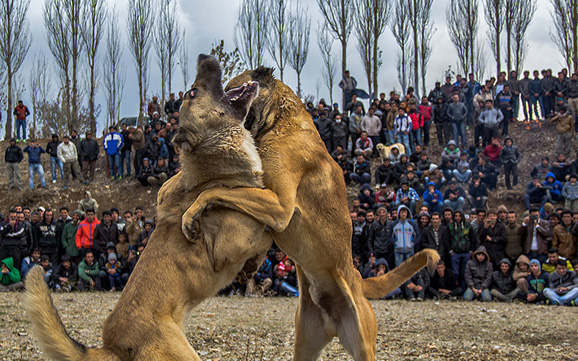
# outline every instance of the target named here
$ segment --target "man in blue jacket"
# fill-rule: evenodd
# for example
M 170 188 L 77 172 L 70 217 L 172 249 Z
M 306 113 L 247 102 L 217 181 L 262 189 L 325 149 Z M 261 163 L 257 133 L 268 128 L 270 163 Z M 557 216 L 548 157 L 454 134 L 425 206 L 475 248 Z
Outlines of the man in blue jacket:
M 546 176 L 545 180 L 543 184 L 543 188 L 546 189 L 546 194 L 550 203 L 561 202 L 565 199 L 562 195 L 563 186 L 561 182 L 556 179 L 554 173 L 550 172 Z
M 411 221 L 412 217 L 410 210 L 404 205 L 400 205 L 397 210 L 398 216 L 398 221 L 392 225 L 392 230 L 391 234 L 393 239 L 395 260 L 396 267 L 411 257 L 414 253 L 414 246 L 418 240 L 419 234 Z
M 427 206 L 430 212 L 435 212 L 442 213 L 444 206 L 444 201 L 443 196 L 441 192 L 435 188 L 435 182 L 429 182 L 427 186 L 428 189 L 424 193 L 423 198 L 424 200 L 423 205 Z
M 46 186 L 44 171 L 41 162 L 41 154 L 46 153 L 44 149 L 38 145 L 37 140 L 31 140 L 30 145 L 24 148 L 23 152 L 28 153 L 29 171 L 29 185 L 30 189 L 34 189 L 34 174 L 36 173 L 39 175 L 42 187 Z
M 104 148 L 107 154 L 110 171 L 111 178 L 112 180 L 116 179 L 118 174 L 118 179 L 122 179 L 123 174 L 121 150 L 122 150 L 124 144 L 122 135 L 116 131 L 118 130 L 114 125 L 109 128 L 109 133 L 105 136 L 103 140 Z

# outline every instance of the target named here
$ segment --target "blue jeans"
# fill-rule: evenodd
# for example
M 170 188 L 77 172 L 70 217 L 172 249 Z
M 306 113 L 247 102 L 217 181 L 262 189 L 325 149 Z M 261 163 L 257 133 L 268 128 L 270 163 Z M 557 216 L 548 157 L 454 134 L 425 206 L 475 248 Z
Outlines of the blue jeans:
M 120 153 L 113 155 L 107 154 L 108 158 L 109 165 L 110 171 L 110 176 L 112 177 L 116 177 L 117 173 L 115 170 L 115 166 L 118 173 L 118 174 L 121 178 L 123 175 L 122 162 L 122 158 Z
M 412 199 L 413 200 L 409 200 L 409 204 L 406 204 L 406 205 L 410 210 L 412 214 L 415 214 L 416 206 L 416 201 Z M 398 201 L 397 200 L 394 204 L 395 209 L 396 208 L 403 204 L 402 202 Z
M 551 301 L 560 305 L 564 305 L 568 304 L 573 300 L 574 300 L 578 299 L 578 288 L 575 288 L 569 291 L 565 294 L 564 295 L 560 295 L 555 292 L 555 290 L 549 288 L 545 288 L 543 292 L 544 296 Z
M 121 152 L 121 170 L 124 169 L 124 164 L 126 161 L 126 175 L 129 176 L 130 176 L 131 172 L 131 164 L 130 160 L 131 156 L 131 151 L 129 150 L 124 150 L 122 151 Z
M 466 264 L 471 258 L 471 252 L 461 253 L 455 253 L 455 252 L 451 254 L 451 264 L 452 270 L 461 288 L 465 290 L 465 274 Z
M 387 141 L 388 145 L 392 145 L 392 144 L 396 143 L 396 134 L 395 130 L 387 130 L 386 133 Z
M 60 170 L 61 179 L 62 181 L 64 177 L 63 172 L 63 165 L 61 160 L 57 157 L 52 157 L 51 155 L 50 159 L 51 175 L 53 181 L 57 180 L 57 170 Z
M 27 123 L 26 119 L 21 120 L 17 119 L 16 122 L 16 139 L 19 140 L 25 140 L 26 138 L 26 129 Z M 22 136 L 21 138 L 21 133 L 20 128 L 22 128 Z
M 467 148 L 466 131 L 464 122 L 460 122 L 462 123 L 452 123 L 451 125 L 454 137 L 454 140 L 459 147 L 459 138 L 461 138 L 461 142 L 463 149 Z
M 481 295 L 481 300 L 484 302 L 490 302 L 492 299 L 489 289 L 483 289 Z M 468 287 L 463 296 L 463 300 L 466 301 L 472 301 L 474 298 L 474 294 L 471 288 Z
M 29 185 L 30 189 L 34 189 L 34 174 L 35 172 L 39 175 L 42 187 L 46 187 L 46 184 L 43 167 L 40 163 L 36 163 L 38 164 L 29 164 Z
M 533 109 L 537 119 L 544 119 L 545 117 L 545 112 L 544 108 L 543 97 L 542 96 L 536 97 L 532 94 L 530 97 L 530 102 L 531 106 L 530 111 L 530 120 L 532 117 L 532 107 Z M 539 105 L 541 113 L 541 115 L 538 114 L 538 105 Z
M 414 252 L 412 251 L 411 251 L 407 253 L 402 253 L 395 251 L 394 255 L 395 257 L 395 263 L 396 267 L 400 266 L 403 262 L 413 256 Z
M 370 183 L 371 181 L 371 175 L 368 173 L 363 173 L 361 176 L 356 173 L 351 173 L 350 175 L 350 179 L 359 185 L 360 184 Z
M 459 197 L 458 199 L 454 201 L 449 201 L 451 200 L 447 199 L 444 201 L 444 206 L 450 208 L 454 211 L 458 210 L 463 211 L 464 203 L 465 205 L 465 200 L 463 197 Z
M 422 145 L 421 138 L 421 129 L 416 129 L 418 130 L 412 130 L 410 134 L 411 142 L 410 140 L 411 151 L 414 152 L 415 150 L 415 146 L 416 144 L 421 146 Z
M 408 134 L 397 133 L 398 141 L 404 145 L 405 149 L 405 153 L 408 157 L 411 155 L 410 140 L 410 135 Z
M 468 169 L 465 173 L 461 173 L 456 169 L 454 169 L 453 172 L 453 176 L 457 182 L 462 183 L 468 183 L 468 182 L 472 175 L 472 171 Z
M 430 203 L 426 201 L 424 201 L 422 205 L 427 206 L 430 211 L 430 214 L 434 212 L 437 212 L 441 214 L 443 211 L 444 205 L 443 203 L 438 201 L 435 205 Z

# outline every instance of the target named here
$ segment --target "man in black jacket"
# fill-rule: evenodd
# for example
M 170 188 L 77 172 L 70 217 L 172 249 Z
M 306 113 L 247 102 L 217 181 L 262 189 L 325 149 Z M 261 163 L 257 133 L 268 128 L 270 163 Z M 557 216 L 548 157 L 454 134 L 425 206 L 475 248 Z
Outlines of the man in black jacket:
M 62 161 L 58 157 L 57 150 L 60 143 L 58 134 L 52 134 L 52 141 L 47 144 L 46 151 L 50 156 L 50 163 L 51 169 L 52 183 L 56 183 L 57 177 L 57 171 L 60 170 L 61 180 L 65 179 L 64 178 L 63 167 Z M 55 265 L 57 263 L 51 262 Z
M 98 157 L 99 153 L 99 146 L 96 140 L 92 139 L 92 135 L 90 131 L 86 133 L 86 138 L 80 142 L 80 152 L 82 161 L 82 165 L 83 177 L 85 181 L 85 184 L 94 180 L 94 176 L 96 161 Z
M 368 233 L 367 244 L 369 251 L 374 253 L 377 258 L 385 258 L 388 264 L 395 264 L 394 247 L 391 237 L 392 228 L 391 223 L 388 219 L 388 213 L 386 208 L 382 207 L 377 210 L 377 220 L 372 223 Z
M 497 221 L 497 213 L 491 209 L 487 214 L 487 216 L 482 227 L 479 228 L 478 233 L 481 246 L 485 247 L 489 256 L 494 269 L 499 269 L 499 261 L 505 257 L 505 247 L 507 242 L 506 231 L 504 225 Z
M 423 232 L 421 234 L 421 244 L 420 249 L 433 249 L 437 251 L 440 256 L 440 258 L 446 262 L 450 262 L 449 255 L 449 232 L 446 226 L 442 225 L 440 213 L 432 212 L 430 219 L 430 225 L 424 228 Z
M 45 255 L 49 257 L 50 261 L 53 265 L 58 264 L 58 247 L 60 242 L 58 241 L 56 236 L 57 230 L 57 225 L 54 221 L 53 210 L 47 209 L 44 213 L 43 220 L 37 225 L 38 246 L 41 250 L 42 255 Z
M 20 251 L 26 248 L 27 238 L 29 235 L 29 231 L 25 225 L 25 224 L 17 221 L 17 211 L 13 209 L 9 211 L 8 222 L 3 222 L 0 225 L 0 259 L 4 259 L 9 257 L 13 258 L 15 267 L 20 270 L 23 252 Z
M 9 184 L 8 191 L 10 191 L 16 187 L 20 190 L 22 190 L 22 181 L 20 175 L 19 164 L 23 159 L 23 153 L 21 148 L 16 145 L 16 139 L 12 138 L 10 141 L 10 146 L 6 148 L 5 155 L 5 161 L 7 165 L 7 171 L 9 180 Z
M 495 190 L 497 183 L 498 170 L 495 165 L 490 162 L 488 157 L 484 156 L 479 160 L 479 164 L 475 168 L 473 172 L 474 175 L 478 175 L 483 183 L 486 184 L 489 190 Z
M 107 245 L 110 241 L 114 244 L 118 243 L 119 230 L 116 224 L 112 220 L 112 213 L 108 210 L 102 211 L 102 222 L 95 227 L 94 234 L 94 241 L 95 247 L 99 250 L 101 254 L 105 254 L 106 252 Z

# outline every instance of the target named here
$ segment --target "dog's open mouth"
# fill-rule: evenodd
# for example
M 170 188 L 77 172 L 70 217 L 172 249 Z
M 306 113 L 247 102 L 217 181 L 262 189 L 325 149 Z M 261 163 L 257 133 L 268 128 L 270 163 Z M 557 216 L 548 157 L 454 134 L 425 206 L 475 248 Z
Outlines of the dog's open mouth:
M 245 83 L 241 86 L 230 90 L 226 92 L 226 96 L 229 101 L 233 103 L 235 102 L 244 101 L 244 102 L 251 101 L 257 96 L 259 88 L 259 83 L 255 81 L 250 81 Z

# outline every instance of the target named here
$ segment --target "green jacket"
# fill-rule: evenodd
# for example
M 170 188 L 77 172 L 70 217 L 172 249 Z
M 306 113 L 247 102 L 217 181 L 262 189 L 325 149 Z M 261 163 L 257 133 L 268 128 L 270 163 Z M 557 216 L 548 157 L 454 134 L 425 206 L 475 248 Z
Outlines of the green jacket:
M 1 263 L 6 265 L 9 269 L 9 273 L 7 274 L 1 274 L 1 276 L 0 283 L 7 286 L 13 284 L 17 283 L 21 281 L 20 273 L 19 270 L 14 267 L 13 263 L 13 259 L 14 258 L 10 257 L 1 261 Z
M 75 225 L 73 222 L 67 222 L 64 227 L 61 240 L 62 246 L 68 256 L 75 257 L 79 256 L 79 251 L 77 247 L 75 241 L 78 224 Z
M 98 276 L 99 272 L 99 265 L 97 261 L 93 261 L 93 265 L 91 266 L 87 265 L 86 261 L 82 260 L 79 265 L 78 268 L 79 277 L 83 279 L 84 281 L 89 282 L 93 279 L 89 276 L 95 277 L 93 276 Z M 88 271 L 88 274 L 85 272 Z
M 473 235 L 474 233 L 470 223 L 466 222 L 462 222 L 460 225 L 455 222 L 451 222 L 448 227 L 450 235 L 450 251 L 456 253 L 463 253 L 472 252 L 476 246 Z

